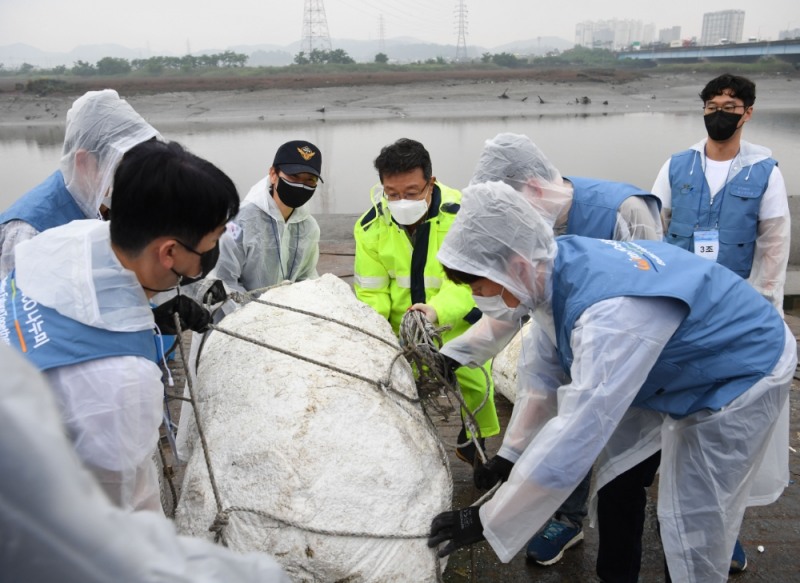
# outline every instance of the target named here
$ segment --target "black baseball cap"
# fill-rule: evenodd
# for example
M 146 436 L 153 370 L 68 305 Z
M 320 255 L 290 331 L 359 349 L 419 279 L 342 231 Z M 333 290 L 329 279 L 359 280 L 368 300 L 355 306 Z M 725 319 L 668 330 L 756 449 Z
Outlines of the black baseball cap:
M 317 147 L 309 142 L 301 140 L 294 140 L 286 143 L 279 147 L 275 155 L 273 166 L 288 175 L 293 175 L 303 173 L 309 173 L 316 176 L 324 183 L 320 174 L 322 162 L 321 157 L 321 153 Z

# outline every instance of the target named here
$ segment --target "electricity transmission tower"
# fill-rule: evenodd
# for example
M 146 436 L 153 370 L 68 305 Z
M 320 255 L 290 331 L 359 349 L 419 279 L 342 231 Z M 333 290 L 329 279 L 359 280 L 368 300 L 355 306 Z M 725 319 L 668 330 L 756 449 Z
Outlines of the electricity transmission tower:
M 457 26 L 457 44 L 455 61 L 462 62 L 467 60 L 467 49 L 466 45 L 467 25 L 467 13 L 466 0 L 458 0 L 455 11 Z
M 385 47 L 385 35 L 384 18 L 382 12 L 379 16 L 379 53 L 385 53 L 386 48 Z
M 323 1 L 324 0 L 305 0 L 304 6 L 303 27 L 301 42 L 301 50 L 306 55 L 310 55 L 313 49 L 328 51 L 332 50 L 331 43 Z

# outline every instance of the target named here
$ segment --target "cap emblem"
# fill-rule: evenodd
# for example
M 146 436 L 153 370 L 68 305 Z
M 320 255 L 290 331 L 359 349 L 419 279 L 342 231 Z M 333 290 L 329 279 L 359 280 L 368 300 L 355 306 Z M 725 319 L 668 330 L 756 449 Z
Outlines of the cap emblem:
M 301 157 L 307 162 L 317 154 L 307 146 L 302 147 L 298 147 L 297 150 Z

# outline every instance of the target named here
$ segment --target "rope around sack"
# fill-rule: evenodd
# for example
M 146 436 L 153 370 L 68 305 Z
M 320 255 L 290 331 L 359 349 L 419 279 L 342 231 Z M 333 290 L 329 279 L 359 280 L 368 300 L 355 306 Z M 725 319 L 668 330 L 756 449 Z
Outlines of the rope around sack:
M 482 401 L 475 410 L 470 410 L 462 395 L 455 375 L 451 374 L 448 366 L 439 350 L 442 344 L 441 334 L 449 329 L 449 325 L 436 329 L 421 311 L 411 310 L 404 315 L 399 328 L 400 342 L 406 356 L 415 366 L 418 374 L 418 392 L 422 394 L 422 401 L 429 404 L 447 420 L 448 412 L 435 401 L 435 397 L 443 394 L 448 400 L 451 411 L 456 411 L 452 404 L 452 399 L 456 400 L 460 407 L 460 411 L 464 412 L 463 421 L 471 436 L 470 441 L 475 445 L 478 456 L 483 464 L 487 463 L 487 458 L 479 439 L 481 432 L 475 415 L 485 406 L 489 398 L 490 378 L 484 367 L 479 367 L 486 380 L 486 390 Z M 455 444 L 456 449 L 467 446 L 469 442 Z
M 217 510 L 217 515 L 208 530 L 215 533 L 215 541 L 227 546 L 225 530 L 232 512 L 243 512 L 255 514 L 307 532 L 332 536 L 387 539 L 426 539 L 430 533 L 399 535 L 380 534 L 361 532 L 344 532 L 322 529 L 317 529 L 274 516 L 262 510 L 235 506 L 224 508 L 211 464 L 209 449 L 202 423 L 199 418 L 196 403 L 196 396 L 191 377 L 187 369 L 186 378 L 192 407 Z M 304 357 L 286 350 L 239 334 L 212 324 L 209 328 L 242 340 L 252 343 L 361 380 L 377 387 L 382 394 L 392 393 L 413 404 L 421 403 L 421 399 L 413 399 L 396 390 L 391 387 L 391 372 L 401 355 L 419 362 L 425 361 L 432 364 L 435 376 L 454 394 L 467 412 L 471 416 L 457 388 L 450 385 L 442 372 L 446 366 L 440 355 L 436 364 L 428 353 L 423 357 L 418 355 L 414 356 L 418 343 L 405 341 L 406 348 L 398 351 L 390 364 L 385 381 L 377 381 L 310 358 Z M 251 297 L 246 299 L 240 294 L 229 294 L 230 298 L 247 300 L 329 321 L 360 332 L 397 349 L 397 345 L 360 327 L 315 313 Z M 479 435 L 477 424 L 472 416 L 468 426 L 473 435 Z M 179 338 L 182 333 L 179 315 L 175 314 L 174 318 Z M 184 367 L 188 368 L 186 364 L 187 360 L 182 343 L 178 343 Z M 432 341 L 427 341 L 428 336 L 425 330 L 419 337 L 423 339 L 423 343 L 433 345 Z M 479 444 L 475 440 L 478 451 L 485 463 L 485 456 Z M 486 403 L 486 396 L 476 412 Z M 265 290 L 253 290 L 249 295 Z M 437 572 L 437 581 L 441 572 L 440 568 Z M 439 337 L 438 332 L 434 331 L 434 336 Z

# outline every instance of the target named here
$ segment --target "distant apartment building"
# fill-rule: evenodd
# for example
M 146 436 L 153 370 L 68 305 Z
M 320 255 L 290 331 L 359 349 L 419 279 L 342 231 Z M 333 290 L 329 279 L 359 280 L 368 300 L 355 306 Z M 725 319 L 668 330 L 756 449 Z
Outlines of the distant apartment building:
M 780 31 L 778 39 L 781 40 L 789 40 L 800 39 L 800 28 L 795 28 L 793 29 L 789 29 L 784 31 Z
M 653 42 L 655 34 L 655 24 L 645 24 L 641 21 L 611 19 L 613 20 L 589 21 L 580 22 L 576 25 L 575 44 L 590 48 L 599 48 L 611 50 L 619 50 L 629 48 L 633 45 L 647 45 Z
M 669 28 L 659 30 L 658 38 L 658 42 L 662 44 L 669 44 L 673 42 L 681 40 L 681 26 L 673 26 Z
M 745 14 L 744 10 L 725 10 L 716 12 L 706 13 L 703 16 L 703 21 L 700 44 L 703 45 L 716 45 L 722 42 L 737 43 L 742 41 L 743 29 Z

